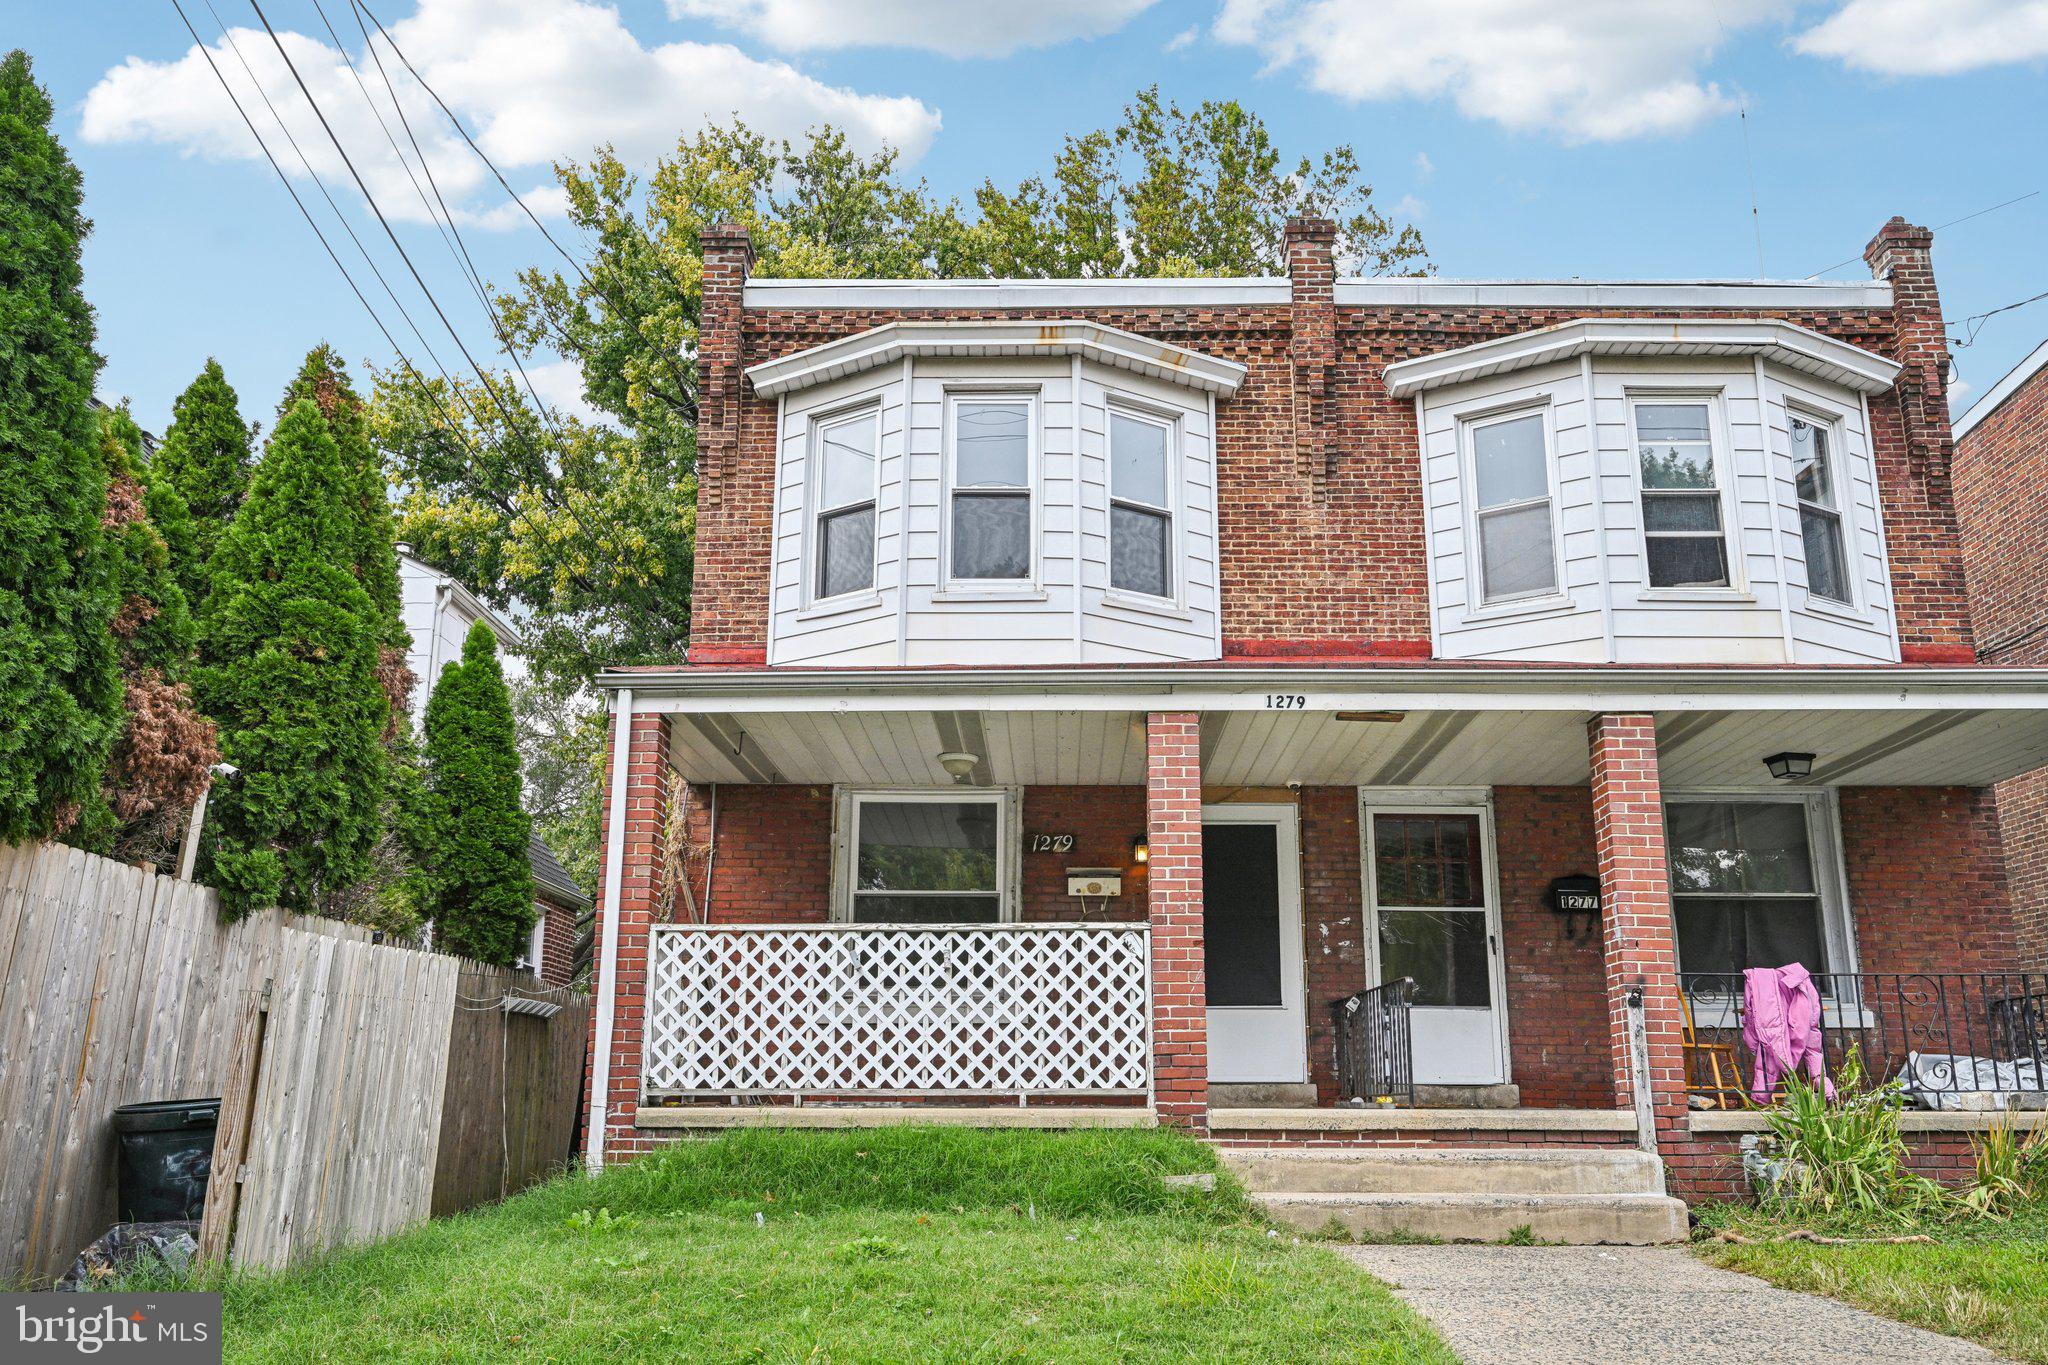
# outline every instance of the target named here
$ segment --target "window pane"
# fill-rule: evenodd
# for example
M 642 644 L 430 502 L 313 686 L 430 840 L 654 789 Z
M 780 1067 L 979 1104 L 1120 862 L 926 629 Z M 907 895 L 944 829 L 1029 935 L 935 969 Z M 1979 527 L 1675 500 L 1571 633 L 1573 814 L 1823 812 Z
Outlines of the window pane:
M 1210 823 L 1202 826 L 1202 851 L 1204 866 L 1203 932 L 1206 961 L 1205 996 L 1207 1005 L 1227 1007 L 1272 1007 L 1285 1001 L 1277 833 L 1273 825 Z
M 1701 403 L 1645 403 L 1637 405 L 1635 410 L 1638 435 L 1645 444 L 1656 442 L 1706 442 L 1711 439 L 1707 404 Z
M 1169 598 L 1173 592 L 1172 578 L 1169 571 L 1170 519 L 1163 515 L 1114 504 L 1111 509 L 1111 585 L 1118 590 Z
M 1473 435 L 1478 507 L 1485 508 L 1512 502 L 1548 497 L 1548 489 L 1542 418 L 1536 414 L 1477 427 Z
M 874 543 L 875 510 L 871 505 L 821 518 L 817 597 L 826 598 L 849 592 L 870 589 L 873 585 L 875 548 Z
M 1110 415 L 1110 439 L 1112 496 L 1163 508 L 1169 505 L 1166 475 L 1166 451 L 1167 429 L 1162 425 L 1144 421 L 1113 411 Z
M 1487 1007 L 1491 998 L 1486 945 L 1486 914 L 1476 911 L 1383 911 L 1379 918 L 1380 960 L 1383 980 L 1411 977 L 1418 983 L 1413 1003 L 1422 1006 Z
M 1373 817 L 1376 904 L 1383 906 L 1439 907 L 1478 907 L 1484 904 L 1479 865 L 1480 850 L 1479 823 L 1477 815 L 1378 814 Z
M 1652 536 L 1647 543 L 1650 585 L 1654 587 L 1727 587 L 1728 581 L 1723 541 L 1719 536 L 1677 538 Z
M 962 402 L 956 406 L 956 442 L 955 487 L 1027 487 L 1029 475 L 1029 405 Z
M 996 895 L 896 896 L 884 894 L 856 893 L 853 902 L 853 920 L 858 923 L 911 924 L 993 923 L 1000 921 L 1000 897 Z
M 1672 802 L 1667 808 L 1667 834 L 1674 892 L 1773 893 L 1810 893 L 1815 890 L 1805 808 L 1802 802 Z
M 1839 517 L 1803 508 L 1799 512 L 1807 566 L 1809 591 L 1816 596 L 1842 603 L 1849 602 L 1847 575 Z
M 1777 968 L 1797 962 L 1817 974 L 1827 969 L 1819 899 L 1810 897 L 1762 900 L 1681 896 L 1674 903 L 1681 970 L 1688 977 L 1696 973 L 1737 973 L 1753 968 Z
M 1710 445 L 1704 444 L 1678 444 L 1644 441 L 1639 448 L 1644 488 L 1683 490 L 1710 489 L 1716 486 Z
M 917 802 L 861 801 L 858 807 L 859 846 L 856 873 L 857 891 L 980 891 L 993 893 L 998 889 L 996 861 L 998 812 L 995 802 L 921 801 Z
M 1836 507 L 1831 474 L 1828 430 L 1794 417 L 1790 425 L 1791 448 L 1795 466 L 1795 477 L 1798 495 L 1802 500 L 1830 508 Z
M 875 496 L 874 458 L 877 421 L 871 416 L 825 428 L 821 435 L 820 507 L 827 510 L 852 503 L 871 502 Z
M 953 500 L 953 577 L 963 579 L 1022 579 L 1030 577 L 1030 507 L 1028 494 L 981 494 L 957 494 Z
M 1738 973 L 1747 965 L 1741 944 L 1742 902 L 1683 896 L 1674 899 L 1674 913 L 1679 963 L 1683 975 Z M 1729 983 L 1686 982 L 1688 994 L 1701 994 L 1709 984 L 1717 991 L 1727 991 Z
M 1484 598 L 1489 601 L 1553 590 L 1556 582 L 1550 507 L 1547 502 L 1515 510 L 1482 515 L 1479 522 Z
M 1733 809 L 1728 803 L 1686 803 L 1668 804 L 1666 815 L 1668 854 L 1673 890 L 1678 893 L 1740 890 L 1737 843 Z
M 1660 494 L 1644 498 L 1645 529 L 1650 533 L 1703 531 L 1718 532 L 1721 528 L 1719 495 L 1715 494 Z

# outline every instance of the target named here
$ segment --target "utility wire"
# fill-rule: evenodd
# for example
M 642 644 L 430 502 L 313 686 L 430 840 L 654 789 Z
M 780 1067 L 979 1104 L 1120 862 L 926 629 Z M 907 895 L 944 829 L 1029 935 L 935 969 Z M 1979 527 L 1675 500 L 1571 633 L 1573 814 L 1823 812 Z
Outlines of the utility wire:
M 1958 320 L 1944 322 L 1945 327 L 1963 327 L 1967 329 L 1966 338 L 1952 342 L 1959 347 L 1966 347 L 1972 344 L 1980 332 L 1985 321 L 1992 317 L 2021 308 L 2048 298 L 2048 290 L 2032 296 Z
M 1939 232 L 2035 197 L 2042 193 L 2039 188 L 1936 226 L 1932 231 Z M 1811 280 L 1846 265 L 1854 264 L 1863 259 L 1859 256 L 1840 261 L 1813 272 L 1803 278 Z

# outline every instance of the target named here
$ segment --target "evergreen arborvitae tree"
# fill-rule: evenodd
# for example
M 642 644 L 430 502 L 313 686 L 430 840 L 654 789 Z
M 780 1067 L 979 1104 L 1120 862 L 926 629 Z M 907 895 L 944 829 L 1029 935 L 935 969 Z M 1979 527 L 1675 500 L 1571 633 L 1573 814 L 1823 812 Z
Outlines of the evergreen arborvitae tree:
M 395 525 L 377 452 L 371 442 L 364 402 L 354 390 L 343 361 L 330 345 L 323 343 L 309 352 L 299 373 L 288 386 L 280 407 L 280 416 L 302 398 L 313 400 L 327 424 L 345 466 L 349 503 L 356 523 L 349 541 L 349 564 L 380 614 L 386 619 L 381 643 L 403 649 L 410 640 L 400 618 L 400 592 L 395 550 Z
M 438 855 L 429 872 L 432 916 L 438 944 L 447 952 L 510 966 L 528 939 L 535 915 L 528 843 L 532 822 L 521 806 L 521 772 L 511 705 L 490 627 L 479 621 L 469 631 L 461 662 L 445 669 L 429 700 L 425 720 L 427 780 Z
M 188 570 L 181 569 L 181 579 L 195 608 L 201 600 L 204 562 L 214 551 L 245 496 L 252 468 L 252 432 L 239 415 L 237 396 L 217 361 L 209 358 L 204 368 L 175 402 L 172 423 L 151 462 L 151 469 L 181 496 L 194 520 L 196 556 Z
M 212 880 L 233 916 L 276 902 L 298 911 L 318 911 L 365 876 L 380 833 L 378 813 L 385 785 L 384 733 L 389 708 L 378 673 L 381 614 L 334 547 L 348 543 L 355 523 L 348 470 L 317 406 L 304 400 L 288 410 L 273 432 L 244 502 L 209 565 L 209 594 L 201 617 L 200 703 L 219 725 L 222 753 L 240 772 L 217 788 L 208 815 Z
M 108 493 L 89 406 L 101 359 L 93 351 L 94 321 L 82 292 L 81 245 L 90 225 L 82 215 L 82 177 L 48 127 L 54 110 L 22 51 L 0 58 L 0 718 L 0 842 L 43 837 L 68 828 L 98 791 L 107 756 L 121 722 L 122 691 L 110 626 L 117 602 L 103 549 L 100 522 Z

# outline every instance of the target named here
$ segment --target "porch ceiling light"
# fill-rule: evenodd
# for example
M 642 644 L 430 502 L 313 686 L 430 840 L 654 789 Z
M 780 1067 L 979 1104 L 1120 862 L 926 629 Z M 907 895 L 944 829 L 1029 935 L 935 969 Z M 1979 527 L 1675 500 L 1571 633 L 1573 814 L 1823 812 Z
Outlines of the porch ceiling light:
M 1813 753 L 1793 752 L 1781 752 L 1766 757 L 1764 761 L 1772 777 L 1780 781 L 1804 779 L 1811 775 L 1815 757 Z
M 1134 837 L 1131 846 L 1131 859 L 1134 864 L 1143 865 L 1149 863 L 1149 840 L 1147 832 L 1141 832 Z
M 980 761 L 979 755 L 967 752 L 951 751 L 937 754 L 937 761 L 941 766 L 953 779 L 956 784 L 964 784 L 968 782 Z

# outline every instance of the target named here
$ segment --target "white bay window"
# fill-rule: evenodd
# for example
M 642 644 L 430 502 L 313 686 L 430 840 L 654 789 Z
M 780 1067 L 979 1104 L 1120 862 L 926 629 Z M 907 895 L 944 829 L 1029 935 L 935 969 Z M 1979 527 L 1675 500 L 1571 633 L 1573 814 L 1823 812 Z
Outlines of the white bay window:
M 1715 455 L 1710 406 L 1705 400 L 1689 401 L 1638 401 L 1634 407 L 1649 585 L 1653 588 L 1717 588 L 1731 585 L 1722 513 L 1721 481 Z
M 1480 568 L 1480 601 L 1491 604 L 1553 594 L 1558 586 L 1548 444 L 1544 414 L 1526 412 L 1469 423 Z
M 1110 482 L 1110 582 L 1114 590 L 1151 597 L 1172 598 L 1176 590 L 1172 566 L 1174 540 L 1170 488 L 1172 426 L 1168 422 L 1122 409 L 1112 409 L 1109 418 Z
M 956 581 L 1022 583 L 1033 575 L 1032 447 L 1032 402 L 1025 398 L 955 398 L 952 405 L 951 534 L 950 573 Z
M 1810 594 L 1845 607 L 1852 603 L 1835 464 L 1836 439 L 1833 425 L 1795 413 L 1788 422 L 1800 524 Z
M 879 413 L 870 409 L 858 413 L 824 420 L 815 428 L 814 445 L 816 474 L 813 597 L 820 601 L 874 589 L 876 544 L 876 458 L 879 441 Z

